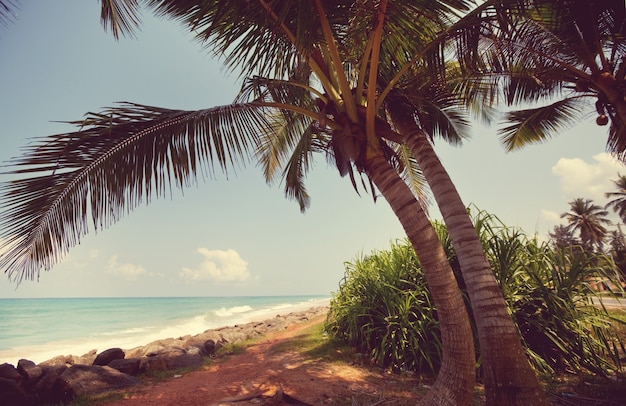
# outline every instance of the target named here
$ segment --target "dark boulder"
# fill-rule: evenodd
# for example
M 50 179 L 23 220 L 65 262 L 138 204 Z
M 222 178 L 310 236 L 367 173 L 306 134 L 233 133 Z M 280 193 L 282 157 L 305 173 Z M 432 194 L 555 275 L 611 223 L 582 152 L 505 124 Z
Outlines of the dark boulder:
M 20 385 L 20 382 L 17 380 L 1 377 L 0 378 L 0 397 L 2 404 L 11 405 L 27 405 L 27 394 Z
M 124 389 L 139 383 L 138 379 L 107 366 L 100 366 L 94 365 L 90 366 L 82 365 L 73 365 L 62 374 L 55 382 L 55 393 L 61 397 L 61 401 L 66 402 L 70 401 L 78 395 L 91 394 L 96 394 L 112 390 Z
M 3 378 L 16 381 L 19 383 L 23 378 L 12 364 L 4 363 L 0 365 L 0 377 Z
M 95 360 L 93 361 L 93 365 L 100 366 L 104 366 L 108 365 L 112 361 L 118 359 L 124 359 L 125 355 L 124 351 L 120 348 L 112 348 L 104 351 L 96 356 Z
M 110 362 L 108 366 L 121 372 L 129 375 L 136 376 L 140 371 L 140 359 L 136 358 L 132 358 L 128 359 L 116 359 Z
M 40 400 L 39 404 L 50 404 L 59 403 L 61 400 L 59 394 L 55 393 L 54 387 L 57 380 L 68 368 L 65 364 L 52 366 L 39 364 L 43 372 L 41 377 L 33 387 L 32 386 L 31 392 Z
M 205 341 L 203 346 L 205 353 L 209 356 L 213 356 L 215 355 L 216 347 L 216 343 L 214 340 L 210 339 Z
M 17 369 L 18 373 L 25 379 L 30 386 L 34 385 L 39 378 L 43 375 L 43 371 L 42 367 L 38 366 L 33 362 L 29 360 L 24 359 L 20 359 L 18 362 Z

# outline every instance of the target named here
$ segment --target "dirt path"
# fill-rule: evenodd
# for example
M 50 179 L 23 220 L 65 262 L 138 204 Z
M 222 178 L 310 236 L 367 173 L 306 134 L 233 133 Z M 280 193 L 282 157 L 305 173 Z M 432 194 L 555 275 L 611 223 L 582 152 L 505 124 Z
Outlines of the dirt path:
M 397 405 L 414 404 L 419 397 L 416 392 L 417 384 L 415 378 L 384 374 L 378 370 L 337 363 L 330 363 L 309 359 L 298 351 L 296 346 L 284 346 L 286 342 L 302 338 L 302 331 L 315 323 L 321 324 L 326 316 L 321 316 L 308 323 L 293 325 L 284 331 L 269 335 L 262 341 L 247 348 L 245 353 L 226 356 L 197 371 L 156 383 L 148 383 L 129 392 L 125 399 L 107 404 L 111 406 L 157 405 L 161 406 L 226 405 L 351 405 L 353 399 L 362 404 L 373 404 L 375 400 L 386 399 L 384 405 Z

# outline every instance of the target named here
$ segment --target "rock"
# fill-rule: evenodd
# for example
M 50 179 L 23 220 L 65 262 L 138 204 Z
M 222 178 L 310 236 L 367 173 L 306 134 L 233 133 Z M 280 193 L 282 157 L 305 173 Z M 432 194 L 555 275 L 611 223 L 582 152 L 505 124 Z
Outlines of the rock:
M 206 341 L 205 341 L 203 345 L 204 350 L 207 355 L 210 356 L 211 356 L 215 355 L 216 347 L 216 343 L 214 340 L 210 339 Z
M 184 348 L 196 347 L 201 349 L 203 354 L 207 356 L 212 356 L 221 344 L 221 339 L 219 333 L 215 331 L 211 330 L 207 330 L 206 332 L 198 334 L 185 340 L 183 347 Z M 209 341 L 213 343 L 208 348 L 205 344 Z
M 72 356 L 61 355 L 45 361 L 39 364 L 41 366 L 64 366 L 73 365 L 74 361 Z
M 123 389 L 140 383 L 138 379 L 107 366 L 102 366 L 94 365 L 90 366 L 82 365 L 73 365 L 62 374 L 55 382 L 55 392 L 61 395 L 61 401 L 67 402 L 73 400 L 77 395 L 92 394 L 97 394 L 111 390 Z
M 146 347 L 141 346 L 139 347 L 133 347 L 135 348 L 125 350 L 126 356 L 126 358 L 140 358 L 144 356 L 144 348 Z
M 29 360 L 24 359 L 20 359 L 18 362 L 17 370 L 20 375 L 27 381 L 29 385 L 34 385 L 39 378 L 43 375 L 43 369 L 39 366 L 38 366 L 33 362 Z
M 124 351 L 120 348 L 112 348 L 108 349 L 97 355 L 92 365 L 102 366 L 106 366 L 112 361 L 118 359 L 124 359 L 125 355 Z
M 222 341 L 233 344 L 241 342 L 247 339 L 247 335 L 239 330 L 235 331 L 224 330 L 220 333 Z
M 74 357 L 74 361 L 73 364 L 92 365 L 95 360 L 97 356 L 97 351 L 98 350 L 94 349 L 85 354 L 84 354 L 79 357 Z
M 189 355 L 198 355 L 202 356 L 203 354 L 202 350 L 198 347 L 193 346 L 186 349 L 186 353 Z
M 121 372 L 132 376 L 136 376 L 140 370 L 140 358 L 129 358 L 127 359 L 116 359 L 110 362 L 108 366 Z
M 203 365 L 204 361 L 202 354 L 198 351 L 189 353 L 184 349 L 179 347 L 165 347 L 155 352 L 151 352 L 148 354 L 148 358 L 156 358 L 164 360 L 166 365 L 166 369 L 174 369 L 194 367 Z
M 185 354 L 185 349 L 181 347 L 172 346 L 164 347 L 158 347 L 150 346 L 147 350 L 145 355 L 149 357 L 168 355 Z
M 42 368 L 43 373 L 41 377 L 33 387 L 32 386 L 31 392 L 40 400 L 40 404 L 52 404 L 60 402 L 59 395 L 54 392 L 54 385 L 56 381 L 68 368 L 65 364 L 61 365 L 53 366 L 39 364 L 38 366 Z
M 11 364 L 5 363 L 1 364 L 0 365 L 0 378 L 11 380 L 18 382 L 18 383 L 22 381 L 23 377 L 19 373 L 17 369 Z
M 164 358 L 157 357 L 142 357 L 140 360 L 139 370 L 143 373 L 155 371 L 163 371 L 167 370 L 167 364 Z
M 171 353 L 161 356 L 165 361 L 168 369 L 192 368 L 202 366 L 204 363 L 204 359 L 202 355 L 199 352 L 195 353 Z
M 2 399 L 2 404 L 11 405 L 23 405 L 27 404 L 27 395 L 20 385 L 20 381 L 9 378 L 0 377 L 0 399 Z

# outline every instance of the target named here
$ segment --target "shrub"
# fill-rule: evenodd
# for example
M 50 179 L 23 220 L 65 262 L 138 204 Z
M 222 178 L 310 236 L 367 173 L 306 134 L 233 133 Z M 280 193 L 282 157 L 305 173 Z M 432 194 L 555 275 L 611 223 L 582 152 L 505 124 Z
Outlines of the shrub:
M 544 373 L 587 370 L 602 375 L 608 375 L 620 367 L 620 351 L 624 352 L 624 343 L 611 332 L 611 323 L 621 322 L 610 317 L 606 310 L 596 305 L 597 294 L 591 287 L 589 281 L 598 278 L 613 280 L 616 276 L 614 263 L 609 256 L 596 253 L 587 253 L 576 247 L 559 248 L 524 235 L 520 230 L 507 227 L 492 215 L 479 210 L 473 220 L 530 360 L 537 370 Z M 404 240 L 391 244 L 390 250 L 376 251 L 347 263 L 345 275 L 337 292 L 332 299 L 327 326 L 329 333 L 370 355 L 373 360 L 382 366 L 421 372 L 435 372 L 440 364 L 441 344 L 436 314 L 417 258 L 409 242 Z M 464 288 L 458 263 L 445 226 L 435 222 L 435 227 L 462 289 Z
M 427 290 L 424 277 L 419 268 L 415 253 L 410 244 L 391 244 L 390 250 L 375 252 L 368 256 L 359 258 L 346 264 L 346 272 L 338 292 L 331 301 L 329 321 L 326 328 L 334 337 L 346 342 L 360 351 L 368 353 L 372 360 L 380 365 L 398 370 L 407 370 L 431 372 L 439 369 L 441 358 L 440 335 L 434 307 Z

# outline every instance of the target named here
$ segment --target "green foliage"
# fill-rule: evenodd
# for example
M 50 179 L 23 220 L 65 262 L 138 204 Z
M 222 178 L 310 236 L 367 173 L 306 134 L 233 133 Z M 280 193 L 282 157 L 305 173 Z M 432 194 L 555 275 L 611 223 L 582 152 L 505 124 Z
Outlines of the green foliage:
M 392 244 L 390 251 L 376 252 L 369 256 L 355 259 L 353 263 L 346 263 L 346 274 L 340 287 L 339 293 L 335 295 L 331 303 L 327 329 L 335 338 L 343 340 L 356 347 L 358 351 L 368 352 L 372 359 L 379 364 L 401 370 L 434 371 L 440 366 L 441 345 L 436 313 L 427 290 L 424 276 L 419 270 L 418 262 L 410 243 Z
M 620 365 L 618 350 L 623 344 L 612 339 L 610 317 L 606 310 L 594 305 L 593 299 L 597 297 L 597 292 L 592 289 L 591 283 L 595 280 L 615 280 L 617 275 L 613 261 L 604 254 L 583 251 L 579 246 L 558 247 L 548 242 L 541 242 L 536 238 L 528 238 L 519 230 L 507 227 L 496 218 L 480 211 L 476 218 L 489 218 L 489 221 L 477 221 L 481 226 L 478 231 L 493 269 L 500 284 L 507 304 L 521 335 L 524 345 L 534 367 L 544 373 L 587 370 L 604 376 Z
M 620 368 L 620 351 L 624 354 L 624 341 L 615 335 L 612 325 L 624 322 L 596 304 L 598 297 L 591 283 L 596 280 L 615 281 L 618 276 L 612 259 L 604 254 L 583 251 L 580 247 L 560 247 L 528 237 L 519 230 L 505 226 L 497 217 L 479 210 L 473 220 L 493 270 L 504 294 L 510 313 L 517 325 L 522 341 L 533 366 L 542 373 L 587 371 L 605 376 Z M 376 251 L 346 264 L 346 274 L 332 300 L 327 328 L 330 333 L 371 356 L 381 366 L 424 372 L 436 371 L 440 363 L 441 346 L 436 314 L 419 263 L 408 240 L 391 244 L 390 250 Z M 460 275 L 458 262 L 445 227 L 435 222 L 435 227 L 454 271 Z M 464 284 L 458 275 L 460 287 L 464 290 Z

